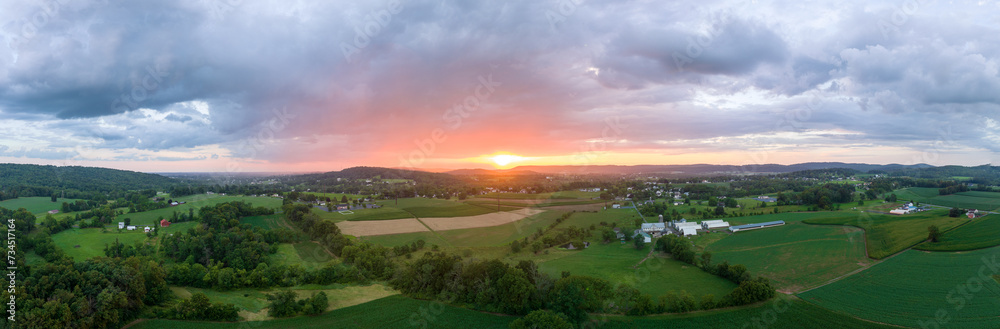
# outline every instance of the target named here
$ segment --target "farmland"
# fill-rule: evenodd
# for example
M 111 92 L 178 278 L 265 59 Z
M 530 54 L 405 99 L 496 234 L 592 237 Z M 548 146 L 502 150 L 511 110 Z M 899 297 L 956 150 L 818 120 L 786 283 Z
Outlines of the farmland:
M 56 202 L 51 202 L 50 197 L 21 197 L 19 198 L 0 201 L 0 207 L 6 208 L 12 210 L 16 210 L 20 208 L 24 208 L 30 212 L 37 215 L 43 215 L 50 210 L 59 210 L 63 202 L 72 203 L 79 199 L 58 198 Z
M 559 277 L 562 271 L 567 271 L 574 275 L 590 276 L 604 279 L 614 283 L 628 284 L 655 297 L 662 296 L 670 292 L 679 293 L 683 290 L 697 298 L 709 294 L 720 298 L 731 291 L 735 286 L 733 283 L 705 272 L 694 266 L 675 260 L 657 257 L 646 261 L 637 269 L 633 267 L 649 253 L 650 246 L 643 250 L 637 250 L 630 244 L 622 244 L 613 242 L 608 244 L 594 243 L 587 249 L 565 253 L 563 257 L 545 261 L 539 264 L 539 269 L 553 277 Z
M 913 187 L 905 189 L 894 191 L 899 200 L 912 200 L 924 203 L 948 207 L 955 207 L 965 209 L 977 209 L 993 211 L 1000 210 L 1000 193 L 994 192 L 966 191 L 950 195 L 940 195 L 937 188 L 925 188 Z
M 53 235 L 53 240 L 56 245 L 75 260 L 80 261 L 89 258 L 99 256 L 104 256 L 104 248 L 106 244 L 110 244 L 117 240 L 121 243 L 131 245 L 138 241 L 144 241 L 147 235 L 140 230 L 130 231 L 123 230 L 120 232 L 116 229 L 103 232 L 101 228 L 88 228 L 86 229 L 70 229 Z
M 864 319 L 908 327 L 938 327 L 985 328 L 994 328 L 1000 313 L 1000 285 L 989 276 L 1000 272 L 999 257 L 1000 249 L 993 248 L 967 252 L 955 253 L 925 252 L 910 250 L 876 265 L 864 271 L 823 287 L 800 294 L 804 300 L 832 310 L 854 315 Z M 938 322 L 942 313 L 948 317 L 945 323 Z
M 192 208 L 196 214 L 201 207 L 219 204 L 227 202 L 238 201 L 246 202 L 251 204 L 255 207 L 264 207 L 276 209 L 281 206 L 281 199 L 269 197 L 224 196 L 216 194 L 212 195 L 202 195 L 197 195 L 178 198 L 174 201 L 183 201 L 187 203 L 183 204 L 149 211 L 134 213 L 126 213 L 118 216 L 116 221 L 122 221 L 126 218 L 131 218 L 132 225 L 151 225 L 158 224 L 160 219 L 166 219 L 170 220 L 175 212 L 179 214 L 189 212 Z
M 793 222 L 786 225 L 767 229 L 742 232 L 728 236 L 710 245 L 707 250 L 713 254 L 713 262 L 718 263 L 726 259 L 731 264 L 744 264 L 752 273 L 772 279 L 780 291 L 797 291 L 807 287 L 812 287 L 862 267 L 869 262 L 864 250 L 863 236 L 860 229 L 848 227 L 816 226 Z
M 871 214 L 858 212 L 856 216 L 852 216 L 810 219 L 804 220 L 803 223 L 827 225 L 845 225 L 856 226 L 864 229 L 869 257 L 880 259 L 896 253 L 913 246 L 927 239 L 929 226 L 935 225 L 944 231 L 964 223 L 966 219 L 947 217 L 947 210 L 936 210 L 901 216 L 878 214 Z
M 950 231 L 943 233 L 938 242 L 926 242 L 915 247 L 916 249 L 932 251 L 959 251 L 981 249 L 1000 245 L 1000 215 L 991 215 L 986 217 L 978 218 L 967 224 Z

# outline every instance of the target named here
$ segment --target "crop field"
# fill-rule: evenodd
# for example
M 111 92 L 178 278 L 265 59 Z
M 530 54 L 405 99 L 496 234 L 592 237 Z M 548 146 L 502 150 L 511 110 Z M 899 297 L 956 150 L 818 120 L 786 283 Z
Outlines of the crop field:
M 331 220 L 336 222 L 345 221 L 359 221 L 382 220 L 400 219 L 413 218 L 413 215 L 403 210 L 391 207 L 386 207 L 370 209 L 366 209 L 352 210 L 353 214 L 342 214 L 336 211 L 330 212 L 315 207 L 310 210 L 324 219 Z
M 348 221 L 337 223 L 343 234 L 355 236 L 363 236 L 393 234 L 417 232 L 427 232 L 430 230 L 415 218 L 408 219 L 385 220 L 371 221 Z
M 932 251 L 959 251 L 981 249 L 1000 245 L 1000 215 L 992 215 L 976 219 L 967 224 L 942 234 L 938 242 L 926 242 L 915 247 L 916 249 Z
M 122 221 L 126 218 L 131 218 L 132 225 L 151 225 L 160 223 L 158 218 L 171 219 L 174 212 L 180 213 L 188 213 L 190 209 L 194 209 L 196 217 L 200 207 L 235 201 L 241 201 L 250 203 L 255 207 L 279 208 L 282 203 L 282 199 L 267 197 L 223 196 L 217 194 L 211 195 L 203 195 L 203 194 L 176 199 L 178 200 L 188 202 L 184 204 L 150 211 L 134 213 L 128 213 L 117 216 L 116 221 Z M 187 199 L 192 201 L 185 201 Z
M 539 229 L 544 229 L 553 223 L 565 212 L 548 210 L 526 217 L 518 221 L 497 226 L 477 228 L 441 231 L 437 232 L 440 236 L 448 241 L 451 246 L 460 247 L 476 247 L 495 246 L 507 244 L 514 240 L 523 238 L 534 233 Z
M 360 236 L 359 239 L 381 245 L 391 247 L 403 245 L 409 245 L 419 240 L 424 240 L 427 246 L 434 245 L 445 246 L 449 246 L 450 242 L 441 238 L 437 233 L 429 231 L 425 231 L 421 232 L 417 232 L 394 234 L 378 235 Z M 481 229 L 469 229 L 467 230 L 455 230 L 454 232 L 477 230 Z
M 338 193 L 332 193 L 310 192 L 301 192 L 300 195 L 300 200 L 302 197 L 301 195 L 311 194 L 324 199 L 328 197 L 332 199 L 330 200 L 335 203 L 339 203 L 342 198 L 346 197 L 351 200 L 357 200 L 361 199 L 362 200 L 368 197 L 368 196 L 352 194 Z
M 506 224 L 510 224 L 515 223 L 527 217 L 543 212 L 543 210 L 527 208 L 508 212 L 495 212 L 486 214 L 461 217 L 420 218 L 420 221 L 427 225 L 431 230 L 438 231 L 484 227 L 491 227 Z
M 568 271 L 572 274 L 606 279 L 613 284 L 618 283 L 628 284 L 655 297 L 662 296 L 671 291 L 678 293 L 683 290 L 700 300 L 701 296 L 712 293 L 717 300 L 736 287 L 732 282 L 705 272 L 699 268 L 682 262 L 660 257 L 651 258 L 637 268 L 632 268 L 649 253 L 650 245 L 642 250 L 637 250 L 630 244 L 623 245 L 617 242 L 607 244 L 593 242 L 588 249 L 565 253 L 565 257 L 549 260 L 539 263 L 539 270 L 553 277 L 559 278 L 562 271 Z
M 574 212 L 571 217 L 564 221 L 560 226 L 567 226 L 588 227 L 591 225 L 598 225 L 602 222 L 610 223 L 616 223 L 618 227 L 630 227 L 635 228 L 634 221 L 640 218 L 639 214 L 633 209 L 608 209 L 595 212 Z M 649 222 L 657 221 L 655 218 Z
M 44 216 L 47 211 L 54 210 L 60 210 L 63 202 L 72 203 L 79 199 L 58 198 L 56 203 L 51 201 L 50 197 L 21 197 L 18 198 L 0 201 L 0 207 L 6 208 L 12 210 L 16 210 L 20 208 L 24 208 L 30 212 L 37 215 L 41 214 Z
M 712 260 L 715 265 L 726 259 L 730 264 L 744 264 L 752 274 L 766 277 L 772 280 L 780 291 L 797 291 L 818 285 L 862 267 L 870 262 L 865 254 L 863 236 L 860 229 L 852 227 L 818 226 L 794 222 L 782 226 L 736 233 L 728 236 L 708 246 L 707 250 L 713 254 Z
M 93 257 L 100 256 L 104 256 L 104 245 L 113 243 L 116 239 L 121 243 L 128 245 L 132 245 L 137 241 L 144 241 L 147 235 L 140 230 L 117 232 L 117 229 L 103 233 L 101 228 L 95 228 L 77 229 L 73 228 L 60 232 L 52 236 L 54 244 L 63 250 L 67 255 L 72 257 L 75 261 L 81 261 Z
M 399 296 L 390 296 L 369 302 L 339 309 L 316 316 L 306 316 L 268 321 L 254 322 L 253 328 L 263 329 L 280 328 L 316 329 L 335 328 L 400 328 L 419 327 L 449 329 L 460 329 L 469 328 L 471 323 L 477 328 L 487 328 L 506 329 L 516 317 L 487 314 L 434 302 L 417 300 Z M 225 329 L 230 328 L 235 329 L 248 327 L 246 323 L 228 323 L 169 320 L 146 320 L 130 328 L 143 329 Z
M 240 220 L 242 224 L 243 223 L 249 224 L 253 226 L 268 230 L 283 227 L 288 227 L 284 220 L 280 214 L 273 214 L 269 215 L 255 216 L 245 217 Z
M 477 198 L 488 199 L 526 199 L 543 200 L 552 198 L 554 193 L 488 193 L 474 196 Z
M 873 266 L 866 270 L 826 286 L 800 294 L 804 300 L 832 310 L 879 322 L 917 328 L 996 328 L 1000 314 L 1000 285 L 989 276 L 1000 273 L 1000 248 L 990 248 L 977 251 L 954 253 L 926 252 L 911 250 Z M 936 318 L 947 318 L 947 323 L 937 323 Z
M 601 192 L 587 192 L 576 190 L 569 190 L 565 191 L 561 191 L 552 193 L 550 197 L 552 199 L 592 199 L 600 196 Z
M 905 189 L 894 191 L 900 201 L 907 200 L 914 200 L 919 202 L 948 207 L 956 207 L 966 209 L 977 209 L 993 211 L 1000 210 L 1000 193 L 994 192 L 968 191 L 949 195 L 939 195 L 937 188 L 921 188 L 913 187 Z
M 850 225 L 864 228 L 867 242 L 868 255 L 872 258 L 881 259 L 915 245 L 927 239 L 929 226 L 936 225 L 940 230 L 944 231 L 964 223 L 968 219 L 947 217 L 947 210 L 942 209 L 901 216 L 854 212 L 854 216 L 808 219 L 803 222 L 810 224 L 833 225 Z M 859 218 L 858 214 L 862 214 Z

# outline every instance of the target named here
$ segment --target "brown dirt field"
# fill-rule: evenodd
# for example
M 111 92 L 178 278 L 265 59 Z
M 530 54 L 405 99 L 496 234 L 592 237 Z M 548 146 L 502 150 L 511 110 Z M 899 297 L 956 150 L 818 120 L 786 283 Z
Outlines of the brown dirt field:
M 533 215 L 543 212 L 543 210 L 526 208 L 508 212 L 502 212 L 473 216 L 446 218 L 423 218 L 420 220 L 434 231 L 485 227 L 496 226 L 518 221 L 527 217 Z
M 408 219 L 386 220 L 360 221 L 350 221 L 338 222 L 337 225 L 344 234 L 356 236 L 363 236 L 382 235 L 430 231 L 425 226 L 415 219 L 409 217 Z

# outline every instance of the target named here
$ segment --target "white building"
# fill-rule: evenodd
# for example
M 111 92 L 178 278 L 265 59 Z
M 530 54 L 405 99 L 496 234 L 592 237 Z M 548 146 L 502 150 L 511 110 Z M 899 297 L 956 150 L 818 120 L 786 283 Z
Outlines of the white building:
M 136 230 L 136 226 L 132 225 L 128 226 L 127 225 L 127 230 Z
M 144 233 L 149 233 L 151 230 L 151 228 L 147 226 L 148 227 L 144 227 Z
M 666 227 L 665 223 L 642 223 L 641 226 L 641 230 L 646 233 L 660 232 L 665 231 Z
M 118 229 L 123 229 L 125 227 L 125 223 L 123 222 L 119 222 L 118 225 Z
M 720 228 L 726 228 L 730 226 L 731 225 L 727 222 L 723 220 L 709 220 L 707 221 L 703 221 L 701 224 L 702 228 L 706 230 Z
M 683 227 L 678 231 L 682 234 L 680 235 L 686 236 L 697 235 L 697 228 L 693 227 Z

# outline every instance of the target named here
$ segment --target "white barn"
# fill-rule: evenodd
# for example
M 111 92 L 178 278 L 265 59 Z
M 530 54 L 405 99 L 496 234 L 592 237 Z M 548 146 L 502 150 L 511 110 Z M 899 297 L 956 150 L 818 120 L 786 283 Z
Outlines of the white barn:
M 686 236 L 697 235 L 697 228 L 688 226 L 689 227 L 683 227 L 678 231 L 682 234 L 680 235 Z
M 731 225 L 727 222 L 723 220 L 709 220 L 707 221 L 703 221 L 701 224 L 702 228 L 706 230 L 718 228 L 726 228 L 730 226 Z
M 123 222 L 119 222 L 118 225 L 118 229 L 123 229 L 125 227 L 125 223 Z
M 642 223 L 641 226 L 642 231 L 646 233 L 661 232 L 665 230 L 667 226 L 663 223 Z

